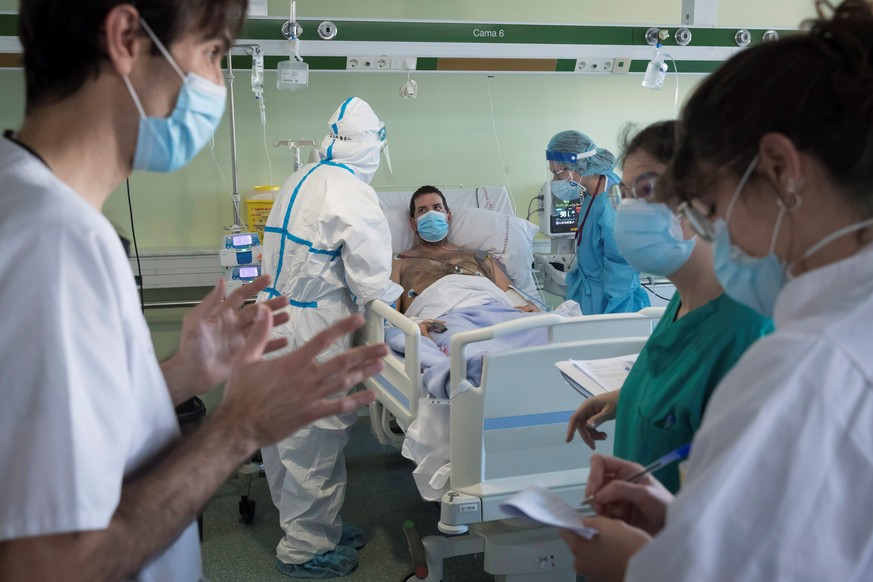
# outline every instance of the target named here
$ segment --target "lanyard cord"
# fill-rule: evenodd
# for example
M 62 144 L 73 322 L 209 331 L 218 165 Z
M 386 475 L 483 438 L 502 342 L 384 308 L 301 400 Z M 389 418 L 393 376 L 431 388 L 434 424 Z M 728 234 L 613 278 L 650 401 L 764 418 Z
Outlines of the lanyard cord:
M 602 174 L 599 179 L 594 193 L 581 222 L 575 236 L 575 240 L 577 248 L 581 243 L 582 231 L 587 220 L 589 214 L 594 203 L 595 197 L 599 194 L 605 178 Z

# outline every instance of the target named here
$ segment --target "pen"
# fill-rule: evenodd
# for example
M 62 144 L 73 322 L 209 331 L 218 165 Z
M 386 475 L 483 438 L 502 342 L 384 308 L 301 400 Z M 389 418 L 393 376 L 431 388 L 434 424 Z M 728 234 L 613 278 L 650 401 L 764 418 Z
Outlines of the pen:
M 647 475 L 657 470 L 667 466 L 675 462 L 681 461 L 687 458 L 691 449 L 691 443 L 688 443 L 654 461 L 648 465 L 641 471 L 623 480 L 632 483 L 637 482 Z M 595 495 L 591 495 L 582 502 L 581 507 L 589 505 L 594 501 Z

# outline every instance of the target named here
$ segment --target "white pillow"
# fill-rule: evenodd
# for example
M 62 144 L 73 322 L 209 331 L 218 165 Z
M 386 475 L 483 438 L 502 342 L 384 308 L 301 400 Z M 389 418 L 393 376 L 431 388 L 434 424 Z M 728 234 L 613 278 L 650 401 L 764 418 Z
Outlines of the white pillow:
M 538 230 L 537 226 L 526 220 L 513 216 L 476 208 L 460 207 L 452 210 L 452 217 L 447 242 L 465 249 L 488 251 L 501 263 L 513 285 L 524 295 L 538 300 L 539 294 L 532 273 L 532 241 Z M 390 227 L 392 246 L 392 252 L 396 254 L 413 248 L 415 242 L 413 230 L 410 225 L 408 209 L 388 209 L 384 211 Z

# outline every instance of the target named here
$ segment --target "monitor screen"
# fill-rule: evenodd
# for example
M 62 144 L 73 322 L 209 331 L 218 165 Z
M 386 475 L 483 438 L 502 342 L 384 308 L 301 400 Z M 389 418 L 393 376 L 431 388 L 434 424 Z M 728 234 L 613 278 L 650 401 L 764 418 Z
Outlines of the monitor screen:
M 241 279 L 253 279 L 259 276 L 259 267 L 241 267 L 239 270 L 239 275 Z
M 581 199 L 569 201 L 562 201 L 553 197 L 552 202 L 553 206 L 550 218 L 550 229 L 552 234 L 557 234 L 574 233 L 577 229 L 581 207 Z
M 233 246 L 238 247 L 251 246 L 253 243 L 251 234 L 247 234 L 243 235 L 237 235 L 233 237 Z

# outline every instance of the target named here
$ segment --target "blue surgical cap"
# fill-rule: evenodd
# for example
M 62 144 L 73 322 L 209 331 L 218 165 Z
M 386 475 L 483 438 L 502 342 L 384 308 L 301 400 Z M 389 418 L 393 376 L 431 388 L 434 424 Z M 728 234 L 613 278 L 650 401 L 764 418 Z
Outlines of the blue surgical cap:
M 598 148 L 591 138 L 580 132 L 573 130 L 561 131 L 550 139 L 546 154 L 547 160 L 559 163 L 583 176 L 594 175 L 615 175 L 612 171 L 616 163 L 616 158 L 609 150 Z

